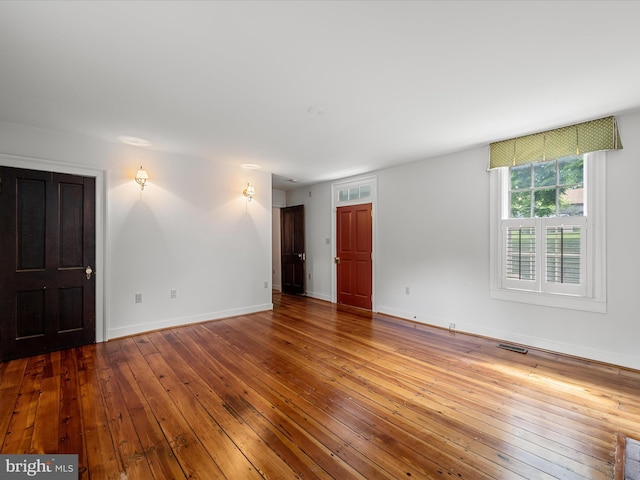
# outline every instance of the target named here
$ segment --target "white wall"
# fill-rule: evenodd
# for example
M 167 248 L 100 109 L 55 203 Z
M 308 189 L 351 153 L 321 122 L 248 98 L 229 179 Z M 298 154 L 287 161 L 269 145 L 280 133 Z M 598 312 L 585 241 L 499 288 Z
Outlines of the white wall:
M 530 305 L 491 299 L 489 293 L 489 176 L 486 170 L 489 148 L 483 147 L 385 170 L 378 171 L 377 253 L 376 302 L 378 311 L 443 327 L 454 322 L 459 330 L 634 368 L 640 369 L 640 324 L 637 303 L 638 287 L 637 274 L 640 270 L 640 251 L 637 240 L 640 236 L 640 224 L 635 217 L 635 184 L 640 173 L 640 112 L 617 115 L 624 149 L 607 155 L 607 265 L 608 297 L 607 314 L 602 314 Z M 330 183 L 288 191 L 287 204 L 304 203 L 306 211 L 307 269 L 314 274 L 309 290 L 318 298 L 331 299 L 331 250 L 324 240 L 331 233 Z M 404 293 L 409 285 L 411 294 Z
M 49 167 L 53 170 L 68 171 L 94 169 L 104 178 L 104 228 L 98 241 L 103 244 L 104 262 L 98 272 L 104 303 L 99 305 L 105 322 L 97 327 L 103 330 L 105 339 L 171 326 L 263 310 L 272 309 L 271 296 L 271 174 L 258 171 L 247 172 L 238 167 L 184 156 L 159 153 L 155 151 L 0 122 L 0 163 L 27 168 Z M 142 194 L 133 177 L 141 163 L 149 173 L 150 181 Z M 248 204 L 242 194 L 242 190 L 248 180 L 256 186 L 257 196 Z M 135 304 L 135 293 L 142 293 L 143 303 Z M 169 299 L 172 288 L 178 291 L 177 299 Z
M 286 207 L 286 192 L 282 190 L 277 189 L 273 189 L 272 192 L 272 206 L 275 208 L 281 208 Z

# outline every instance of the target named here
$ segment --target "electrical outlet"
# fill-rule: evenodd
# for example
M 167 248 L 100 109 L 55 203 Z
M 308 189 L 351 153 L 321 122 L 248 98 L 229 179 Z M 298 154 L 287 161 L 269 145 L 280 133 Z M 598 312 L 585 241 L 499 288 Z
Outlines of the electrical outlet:
M 450 323 L 449 326 L 449 331 L 455 331 L 456 327 L 455 323 Z
M 308 273 L 308 279 L 311 280 L 312 278 L 311 273 Z
M 269 282 L 267 281 L 264 282 L 264 287 L 265 289 L 268 288 L 269 284 Z
M 410 288 L 411 287 L 407 286 L 405 288 L 405 293 L 406 295 L 410 295 Z
M 142 303 L 142 294 L 140 293 L 136 293 L 135 296 L 135 303 L 137 304 Z
M 172 299 L 176 299 L 177 297 L 177 290 L 173 289 L 170 292 L 170 298 Z

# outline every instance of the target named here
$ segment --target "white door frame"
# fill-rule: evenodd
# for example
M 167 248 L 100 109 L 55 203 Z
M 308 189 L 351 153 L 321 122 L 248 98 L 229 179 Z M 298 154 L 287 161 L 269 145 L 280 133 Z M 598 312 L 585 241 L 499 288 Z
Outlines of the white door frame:
M 337 248 L 337 231 L 336 216 L 338 207 L 368 203 L 372 203 L 372 311 L 377 313 L 376 277 L 377 279 L 377 234 L 378 230 L 377 225 L 377 175 L 367 175 L 369 176 L 355 177 L 350 179 L 332 183 L 331 188 L 331 243 L 332 247 L 331 252 L 331 287 L 332 303 L 337 303 L 337 268 L 334 260 L 336 256 Z M 368 197 L 341 201 L 339 197 L 340 190 L 347 188 L 357 188 L 369 185 L 372 194 Z

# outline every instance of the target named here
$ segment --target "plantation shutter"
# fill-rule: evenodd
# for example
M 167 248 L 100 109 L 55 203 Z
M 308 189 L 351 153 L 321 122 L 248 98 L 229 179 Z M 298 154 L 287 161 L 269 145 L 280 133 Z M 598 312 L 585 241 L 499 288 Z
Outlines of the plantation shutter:
M 513 166 L 536 162 L 549 160 L 596 151 L 622 149 L 622 145 L 615 117 L 611 116 L 599 119 L 561 128 L 493 143 L 490 146 L 490 169 L 501 167 Z
M 575 295 L 583 295 L 586 290 L 586 217 L 546 217 L 530 219 L 502 219 L 503 231 L 503 288 L 508 288 Z
M 586 219 L 582 217 L 556 217 L 552 218 L 541 219 L 544 232 L 544 257 L 545 267 L 543 291 L 579 295 L 583 295 L 586 291 Z
M 514 224 L 513 221 L 505 221 L 504 229 L 505 237 L 505 278 L 507 282 L 532 281 L 536 281 L 536 245 L 537 241 L 535 224 L 531 222 L 527 225 Z
M 561 283 L 579 284 L 581 277 L 580 259 L 581 253 L 580 243 L 581 235 L 581 229 L 577 226 L 552 226 L 546 228 L 546 282 Z

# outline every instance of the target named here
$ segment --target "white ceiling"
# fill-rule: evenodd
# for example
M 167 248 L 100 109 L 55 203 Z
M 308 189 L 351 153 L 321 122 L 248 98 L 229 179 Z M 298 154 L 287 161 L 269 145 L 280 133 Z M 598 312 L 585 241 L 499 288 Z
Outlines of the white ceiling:
M 0 120 L 116 141 L 121 134 L 151 140 L 153 149 L 190 154 L 213 161 L 258 164 L 275 175 L 274 185 L 282 189 L 296 186 L 283 180 L 294 178 L 302 184 L 334 179 L 486 144 L 493 141 L 640 108 L 640 1 L 479 1 L 394 1 L 120 2 L 0 1 Z M 314 105 L 325 109 L 320 115 L 307 112 Z

